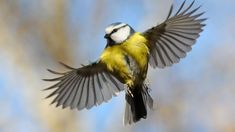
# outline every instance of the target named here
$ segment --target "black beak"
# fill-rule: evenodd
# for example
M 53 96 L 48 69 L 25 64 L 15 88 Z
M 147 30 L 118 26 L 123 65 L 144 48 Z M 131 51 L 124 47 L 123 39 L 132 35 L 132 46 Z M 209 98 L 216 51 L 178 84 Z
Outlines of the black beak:
M 105 34 L 104 38 L 108 39 L 110 37 L 109 34 Z

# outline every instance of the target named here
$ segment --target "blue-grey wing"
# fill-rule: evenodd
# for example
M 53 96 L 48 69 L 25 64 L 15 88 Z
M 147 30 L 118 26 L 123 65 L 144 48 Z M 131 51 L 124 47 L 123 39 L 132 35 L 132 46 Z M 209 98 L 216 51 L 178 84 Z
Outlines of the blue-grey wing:
M 55 96 L 54 101 L 53 99 L 52 103 L 57 103 L 56 106 L 58 106 L 62 105 L 63 108 L 69 107 L 72 109 L 76 108 L 79 110 L 85 108 L 89 109 L 95 105 L 98 105 L 109 100 L 119 92 L 125 89 L 124 88 L 124 87 L 122 83 L 121 83 L 113 76 L 107 71 L 106 72 L 106 67 L 102 64 L 98 62 L 96 62 L 89 65 L 84 66 L 80 68 L 73 68 L 69 66 L 62 63 L 63 65 L 69 69 L 69 71 L 64 73 L 59 73 L 51 70 L 47 70 L 50 72 L 56 74 L 61 75 L 60 77 L 52 79 L 43 79 L 46 81 L 58 81 L 57 83 L 50 87 L 45 89 L 46 90 L 54 89 L 54 90 L 51 94 L 46 97 L 48 98 L 54 96 Z
M 177 63 L 181 60 L 180 59 L 185 57 L 186 53 L 190 51 L 192 46 L 196 41 L 196 39 L 200 36 L 199 34 L 203 31 L 202 27 L 206 25 L 202 23 L 207 19 L 202 18 L 204 19 L 199 18 L 200 16 L 204 14 L 204 12 L 200 13 L 196 13 L 200 8 L 200 6 L 194 9 L 192 9 L 192 7 L 194 3 L 194 0 L 187 8 L 183 9 L 185 5 L 185 0 L 183 3 L 174 15 L 172 15 L 173 7 L 172 5 L 171 8 L 166 20 L 162 23 L 161 24 L 151 28 L 144 32 L 143 34 L 148 40 L 150 44 L 150 58 L 149 63 L 152 67 L 157 68 L 155 67 L 163 68 L 167 66 L 171 66 L 172 64 Z

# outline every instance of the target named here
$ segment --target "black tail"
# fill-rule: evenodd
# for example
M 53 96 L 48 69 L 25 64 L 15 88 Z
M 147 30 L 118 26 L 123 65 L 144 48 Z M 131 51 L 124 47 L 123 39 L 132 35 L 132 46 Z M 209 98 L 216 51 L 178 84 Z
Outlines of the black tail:
M 126 107 L 124 120 L 124 124 L 131 124 L 131 123 L 139 121 L 142 118 L 146 119 L 147 115 L 147 104 L 149 108 L 152 108 L 153 102 L 152 98 L 151 97 L 148 92 L 148 88 L 144 85 L 140 85 L 133 88 L 129 88 L 130 92 L 131 93 L 126 93 Z

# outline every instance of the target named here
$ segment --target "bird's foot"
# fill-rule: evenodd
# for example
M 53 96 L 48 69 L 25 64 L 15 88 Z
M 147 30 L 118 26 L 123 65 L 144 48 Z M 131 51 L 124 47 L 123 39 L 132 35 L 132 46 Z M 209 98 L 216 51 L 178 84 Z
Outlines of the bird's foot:
M 134 97 L 130 89 L 128 87 L 127 92 L 132 98 Z

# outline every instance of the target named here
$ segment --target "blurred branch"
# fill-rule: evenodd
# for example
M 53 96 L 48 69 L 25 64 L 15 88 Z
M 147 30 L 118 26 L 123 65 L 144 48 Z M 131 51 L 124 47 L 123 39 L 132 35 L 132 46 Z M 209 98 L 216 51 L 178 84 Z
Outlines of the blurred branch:
M 23 75 L 22 78 L 26 86 L 21 90 L 25 93 L 30 93 L 31 100 L 27 100 L 28 103 L 35 106 L 29 108 L 38 112 L 34 112 L 35 116 L 40 120 L 48 127 L 49 131 L 63 132 L 66 131 L 76 131 L 77 126 L 76 124 L 77 122 L 76 117 L 72 111 L 57 110 L 53 107 L 49 106 L 49 102 L 41 99 L 42 98 L 40 93 L 41 88 L 40 79 L 37 75 L 37 69 L 34 67 L 33 62 L 29 61 L 39 58 L 35 56 L 31 56 L 31 51 L 27 50 L 33 50 L 37 51 L 37 47 L 32 47 L 35 49 L 29 49 L 27 48 L 33 44 L 28 43 L 26 35 L 30 34 L 33 38 L 35 43 L 38 43 L 36 38 L 39 37 L 41 42 L 45 45 L 46 49 L 55 60 L 70 62 L 71 60 L 69 50 L 69 42 L 67 37 L 66 24 L 66 5 L 64 0 L 53 0 L 48 7 L 53 9 L 53 16 L 47 16 L 46 21 L 37 21 L 44 18 L 39 18 L 30 16 L 26 16 L 21 9 L 22 8 L 19 1 L 13 1 L 1 0 L 0 3 L 0 48 L 5 51 L 4 53 L 9 61 L 13 63 L 14 69 L 11 70 L 16 74 L 18 73 L 13 70 L 18 71 Z M 35 29 L 40 34 L 37 37 L 37 32 L 35 34 Z M 40 61 L 44 62 L 43 61 L 42 57 Z
M 47 49 L 52 56 L 56 58 L 54 59 L 60 61 L 72 62 L 70 56 L 69 46 L 71 46 L 69 43 L 67 33 L 68 32 L 67 29 L 66 25 L 67 19 L 66 17 L 67 13 L 67 5 L 65 0 L 53 0 L 48 7 L 53 9 L 53 14 L 52 16 L 48 16 L 45 21 L 41 21 L 39 24 L 37 28 L 40 32 L 40 36 Z

